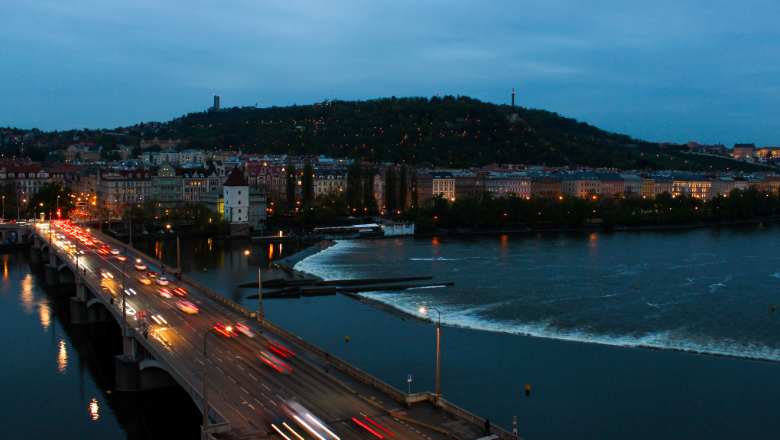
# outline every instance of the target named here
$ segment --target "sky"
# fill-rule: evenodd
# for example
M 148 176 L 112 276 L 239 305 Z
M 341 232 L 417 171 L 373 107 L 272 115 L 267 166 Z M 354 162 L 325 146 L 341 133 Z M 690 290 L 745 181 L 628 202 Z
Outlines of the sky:
M 394 96 L 462 95 L 498 104 L 508 103 L 514 86 L 517 105 L 556 112 L 606 130 L 656 142 L 751 143 L 761 146 L 779 146 L 780 96 L 780 7 L 779 1 L 603 1 L 599 0 L 391 1 L 139 0 L 0 1 L 0 126 L 43 129 L 112 128 L 150 121 L 165 121 L 212 106 L 213 94 L 220 94 L 222 107 L 257 105 L 261 107 L 311 104 L 329 99 L 366 100 Z

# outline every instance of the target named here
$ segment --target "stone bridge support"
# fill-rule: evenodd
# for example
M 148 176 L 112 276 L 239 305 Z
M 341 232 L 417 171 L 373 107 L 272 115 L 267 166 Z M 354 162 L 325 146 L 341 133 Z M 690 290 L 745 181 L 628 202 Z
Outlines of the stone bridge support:
M 70 315 L 72 324 L 85 324 L 103 322 L 111 322 L 116 320 L 113 315 L 91 290 L 88 284 L 84 282 L 84 278 L 79 278 L 76 285 L 76 296 L 70 298 Z
M 117 356 L 115 361 L 116 379 L 116 389 L 120 391 L 141 391 L 180 385 L 171 376 L 145 349 L 134 337 L 135 330 L 126 328 L 123 337 L 123 355 Z

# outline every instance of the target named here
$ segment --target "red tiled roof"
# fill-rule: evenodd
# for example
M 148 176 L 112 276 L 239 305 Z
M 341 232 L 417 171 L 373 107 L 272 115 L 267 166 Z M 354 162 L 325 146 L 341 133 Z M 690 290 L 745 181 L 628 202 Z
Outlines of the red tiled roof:
M 223 185 L 224 186 L 248 186 L 248 184 L 242 173 L 241 169 L 238 167 L 234 167 L 234 168 Z

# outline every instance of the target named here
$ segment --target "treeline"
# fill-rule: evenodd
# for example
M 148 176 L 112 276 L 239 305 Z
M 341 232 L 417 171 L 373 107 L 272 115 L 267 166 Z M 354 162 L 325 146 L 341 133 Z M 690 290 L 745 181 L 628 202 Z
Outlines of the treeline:
M 703 224 L 722 221 L 747 220 L 780 214 L 780 199 L 777 192 L 766 192 L 752 186 L 749 190 L 734 190 L 727 196 L 719 196 L 709 201 L 687 196 L 673 196 L 666 192 L 654 198 L 597 197 L 593 200 L 564 196 L 557 199 L 506 197 L 492 199 L 488 193 L 481 198 L 459 198 L 452 203 L 440 196 L 435 197 L 430 205 L 406 210 L 403 215 L 406 220 L 415 222 L 417 232 L 434 232 L 444 229 L 475 229 L 508 226 L 527 227 L 582 227 L 589 223 L 598 223 L 605 227 L 652 225 L 691 224 Z
M 192 113 L 169 123 L 179 136 L 189 140 L 188 148 L 234 150 L 251 153 L 346 157 L 379 163 L 408 163 L 416 166 L 461 167 L 482 166 L 493 163 L 540 164 L 551 166 L 580 165 L 626 169 L 648 168 L 696 171 L 746 167 L 750 165 L 722 159 L 720 164 L 698 164 L 695 157 L 687 157 L 682 160 L 649 152 L 658 145 L 637 140 L 625 135 L 610 133 L 587 124 L 546 111 L 486 103 L 465 96 L 435 97 L 388 98 L 359 102 L 334 101 L 327 104 L 256 109 L 229 109 L 219 112 Z

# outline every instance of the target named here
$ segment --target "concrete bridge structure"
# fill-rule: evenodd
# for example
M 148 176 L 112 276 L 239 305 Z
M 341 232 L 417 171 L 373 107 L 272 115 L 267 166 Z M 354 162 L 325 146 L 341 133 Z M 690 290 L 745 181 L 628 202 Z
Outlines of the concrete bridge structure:
M 140 391 L 171 386 L 182 386 L 202 412 L 207 405 L 209 429 L 203 431 L 202 438 L 272 438 L 276 440 L 309 440 L 376 439 L 380 426 L 401 440 L 443 440 L 449 438 L 471 440 L 483 437 L 482 425 L 484 420 L 430 393 L 408 395 L 346 363 L 185 276 L 179 284 L 171 281 L 170 290 L 180 287 L 188 291 L 184 298 L 198 307 L 198 313 L 188 314 L 176 306 L 177 299 L 160 296 L 159 286 L 142 284 L 133 265 L 139 259 L 153 271 L 162 271 L 160 262 L 102 234 L 93 234 L 94 238 L 122 251 L 128 258 L 125 263 L 77 243 L 83 255 L 68 252 L 38 226 L 32 231 L 31 264 L 44 270 L 46 285 L 74 285 L 76 291 L 70 302 L 71 323 L 86 325 L 114 320 L 120 324 L 124 353 L 116 358 L 116 389 L 122 391 Z M 254 338 L 240 333 L 226 337 L 212 330 L 217 322 L 226 326 L 244 324 Z M 312 417 L 322 423 L 323 430 L 310 425 L 301 424 L 301 417 Z M 494 426 L 492 431 L 497 437 L 518 439 L 510 433 Z M 280 342 L 297 354 L 286 357 L 278 354 Z M 426 405 L 416 420 L 412 415 L 416 405 Z M 208 371 L 208 387 L 204 389 L 204 374 Z M 204 406 L 204 393 L 207 389 L 208 404 Z M 101 276 L 101 272 L 111 273 L 113 278 Z M 131 313 L 123 312 L 123 300 Z

